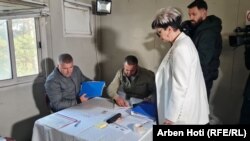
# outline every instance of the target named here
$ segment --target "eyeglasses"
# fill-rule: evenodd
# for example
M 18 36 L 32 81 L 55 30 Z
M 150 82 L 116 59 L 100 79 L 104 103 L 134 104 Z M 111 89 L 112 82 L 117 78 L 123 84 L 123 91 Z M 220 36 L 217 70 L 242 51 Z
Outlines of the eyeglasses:
M 160 39 L 161 35 L 162 29 L 156 31 L 156 34 Z
M 160 33 L 156 32 L 156 34 L 159 38 L 160 37 Z

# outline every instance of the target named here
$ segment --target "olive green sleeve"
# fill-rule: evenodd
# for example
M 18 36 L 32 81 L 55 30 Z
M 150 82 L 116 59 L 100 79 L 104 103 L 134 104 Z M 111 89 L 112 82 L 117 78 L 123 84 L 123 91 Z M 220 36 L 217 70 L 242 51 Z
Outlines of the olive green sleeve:
M 122 76 L 122 72 L 120 69 L 116 74 L 114 78 L 110 84 L 109 85 L 107 89 L 107 94 L 108 92 L 109 97 L 114 98 L 116 96 L 118 96 L 118 93 L 117 93 L 120 86 L 120 77 Z

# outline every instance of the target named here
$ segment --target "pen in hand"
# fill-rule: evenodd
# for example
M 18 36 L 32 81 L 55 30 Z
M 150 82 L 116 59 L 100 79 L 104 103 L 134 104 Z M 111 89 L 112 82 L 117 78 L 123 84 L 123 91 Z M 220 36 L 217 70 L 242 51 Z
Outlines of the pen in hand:
M 75 124 L 74 126 L 77 127 L 81 122 L 81 120 L 78 120 Z

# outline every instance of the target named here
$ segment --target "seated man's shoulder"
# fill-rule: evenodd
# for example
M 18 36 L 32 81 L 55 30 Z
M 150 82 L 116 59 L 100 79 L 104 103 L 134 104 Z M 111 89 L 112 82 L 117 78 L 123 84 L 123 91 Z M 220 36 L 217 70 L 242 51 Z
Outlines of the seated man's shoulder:
M 56 69 L 50 73 L 46 79 L 46 83 L 56 83 L 56 82 L 60 80 L 58 79 L 62 76 L 59 75 L 59 71 L 58 73 Z
M 58 78 L 57 79 L 56 75 L 50 74 L 47 78 L 45 84 L 50 85 L 53 83 L 57 83 L 56 82 Z
M 75 65 L 73 66 L 74 70 L 75 71 L 81 71 L 79 67 Z
M 143 73 L 150 76 L 154 76 L 155 75 L 154 72 L 148 69 L 141 67 L 140 68 L 142 73 Z
M 54 79 L 55 79 L 55 78 L 57 74 L 55 71 L 55 70 L 51 72 L 46 79 L 46 81 L 50 81 Z
M 82 72 L 80 68 L 78 66 L 74 65 L 73 69 L 74 67 L 73 71 L 73 74 L 76 75 L 82 74 Z
M 116 74 L 119 75 L 117 74 L 122 75 L 123 73 L 123 68 L 121 68 L 117 70 Z

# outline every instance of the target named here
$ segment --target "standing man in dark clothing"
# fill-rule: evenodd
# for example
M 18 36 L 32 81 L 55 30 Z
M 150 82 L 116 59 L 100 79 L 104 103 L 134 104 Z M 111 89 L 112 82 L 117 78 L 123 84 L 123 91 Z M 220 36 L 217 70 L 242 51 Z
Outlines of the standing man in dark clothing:
M 243 96 L 243 102 L 241 110 L 240 120 L 240 124 L 250 124 L 250 76 L 249 74 L 248 80 L 247 80 Z M 250 45 L 246 45 L 245 48 L 245 64 L 247 69 L 250 70 Z
M 221 53 L 222 47 L 222 39 L 221 35 L 222 25 L 221 19 L 213 15 L 208 16 L 207 13 L 207 3 L 203 0 L 195 0 L 195 1 L 188 5 L 188 12 L 190 19 L 190 25 L 191 23 L 193 29 L 191 34 L 190 35 L 198 51 L 199 56 L 202 69 L 205 81 L 207 92 L 208 97 L 209 99 L 211 89 L 213 84 L 213 80 L 216 80 L 218 76 L 219 71 L 218 70 L 220 63 L 220 62 L 219 58 Z

